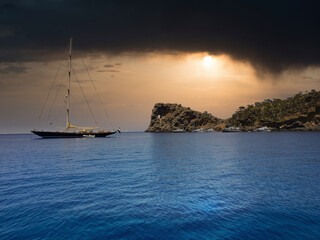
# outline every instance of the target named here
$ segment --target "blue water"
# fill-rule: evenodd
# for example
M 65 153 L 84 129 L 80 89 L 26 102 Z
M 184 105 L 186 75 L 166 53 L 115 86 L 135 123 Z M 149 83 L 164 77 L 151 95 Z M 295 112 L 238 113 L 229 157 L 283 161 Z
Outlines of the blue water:
M 0 135 L 0 239 L 209 239 L 320 239 L 320 133 L 205 133 L 173 134 L 125 133 L 110 138 L 64 139 L 41 139 L 31 135 Z

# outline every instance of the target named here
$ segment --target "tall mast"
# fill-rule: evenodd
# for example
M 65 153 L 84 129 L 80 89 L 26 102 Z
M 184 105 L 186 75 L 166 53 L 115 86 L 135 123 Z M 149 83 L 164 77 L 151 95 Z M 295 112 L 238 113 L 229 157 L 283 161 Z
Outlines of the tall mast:
M 70 90 L 71 74 L 71 59 L 72 43 L 72 38 L 70 38 L 69 56 L 69 69 L 68 74 L 67 91 L 66 108 L 66 131 L 68 131 L 70 125 L 69 116 L 70 100 Z

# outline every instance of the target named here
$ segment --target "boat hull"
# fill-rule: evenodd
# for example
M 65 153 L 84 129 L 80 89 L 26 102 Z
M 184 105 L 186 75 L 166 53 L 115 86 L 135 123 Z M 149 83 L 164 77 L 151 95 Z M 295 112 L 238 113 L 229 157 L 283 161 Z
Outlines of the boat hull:
M 239 130 L 228 130 L 224 129 L 224 130 L 221 131 L 224 132 L 228 132 L 226 133 L 231 132 L 242 132 Z
M 43 138 L 76 138 L 93 137 L 105 137 L 116 133 L 116 131 L 98 132 L 82 133 L 84 132 L 73 132 L 55 131 L 56 132 L 50 131 L 41 131 L 33 130 L 31 132 Z

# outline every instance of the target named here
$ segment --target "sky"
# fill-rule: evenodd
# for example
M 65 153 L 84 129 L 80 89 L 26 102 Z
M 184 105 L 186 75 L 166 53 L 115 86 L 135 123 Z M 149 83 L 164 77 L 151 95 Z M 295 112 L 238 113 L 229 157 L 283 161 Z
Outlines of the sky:
M 16 0 L 0 0 L 0 133 L 26 133 L 33 129 L 63 129 L 65 125 L 65 111 L 66 77 L 69 38 L 73 37 L 73 68 L 88 101 L 97 122 L 92 117 L 75 76 L 71 77 L 71 124 L 83 126 L 99 126 L 104 129 L 120 128 L 124 131 L 144 131 L 148 126 L 153 105 L 158 102 L 178 103 L 199 111 L 207 111 L 220 118 L 229 118 L 238 107 L 269 99 L 289 97 L 301 91 L 320 90 L 320 35 L 319 30 L 320 16 L 317 12 L 319 2 L 309 1 L 161 1 L 41 0 L 20 1 Z

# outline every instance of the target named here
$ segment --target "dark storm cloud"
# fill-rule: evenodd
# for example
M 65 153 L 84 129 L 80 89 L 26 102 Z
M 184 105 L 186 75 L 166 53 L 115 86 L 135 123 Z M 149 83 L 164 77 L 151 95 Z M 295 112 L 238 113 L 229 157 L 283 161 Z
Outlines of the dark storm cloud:
M 15 61 L 40 61 L 44 59 L 53 59 L 58 56 L 57 51 L 63 46 L 67 47 L 67 37 L 74 36 L 74 45 L 77 49 L 87 53 L 100 52 L 118 53 L 125 51 L 177 51 L 190 52 L 207 51 L 214 54 L 227 54 L 235 59 L 249 62 L 259 71 L 267 71 L 278 73 L 286 69 L 320 65 L 320 33 L 319 28 L 320 18 L 318 1 L 280 1 L 270 0 L 266 1 L 248 0 L 238 1 L 232 0 L 220 1 L 216 0 L 206 1 L 130 1 L 112 0 L 108 1 L 96 0 L 58 0 L 54 1 L 44 0 L 23 1 L 19 0 L 12 0 L 2 3 L 0 9 L 0 26 L 7 32 L 0 34 L 0 61 L 4 62 Z
M 300 77 L 303 79 L 313 80 L 313 77 L 305 76 Z
M 115 66 L 111 64 L 107 64 L 103 66 L 106 68 L 113 68 Z
M 320 82 L 319 78 L 316 78 L 308 76 L 302 76 L 301 78 L 306 80 L 316 82 Z
M 117 70 L 99 70 L 96 72 L 110 72 L 114 73 L 117 72 L 121 72 Z
M 27 69 L 29 69 L 29 68 L 22 65 L 8 65 L 10 66 L 6 66 L 2 68 L 0 68 L 0 74 L 7 74 L 14 73 L 18 74 L 27 73 Z

